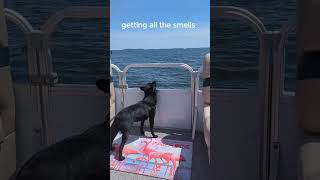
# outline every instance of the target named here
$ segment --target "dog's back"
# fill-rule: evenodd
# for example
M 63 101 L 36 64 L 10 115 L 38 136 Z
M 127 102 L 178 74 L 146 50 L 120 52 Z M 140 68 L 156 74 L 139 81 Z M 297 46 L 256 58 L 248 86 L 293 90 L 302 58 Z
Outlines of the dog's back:
M 126 123 L 124 122 L 132 123 L 136 121 L 140 121 L 147 118 L 150 110 L 150 106 L 144 104 L 142 100 L 137 103 L 127 107 L 122 110 L 117 114 L 115 118 L 115 122 L 120 123 Z
M 137 103 L 127 107 L 122 110 L 116 115 L 113 123 L 110 129 L 111 129 L 111 140 L 114 140 L 115 137 L 119 131 L 125 131 L 130 128 L 135 121 L 139 121 L 139 119 L 146 119 L 148 116 L 148 107 L 145 106 L 142 102 L 143 100 Z

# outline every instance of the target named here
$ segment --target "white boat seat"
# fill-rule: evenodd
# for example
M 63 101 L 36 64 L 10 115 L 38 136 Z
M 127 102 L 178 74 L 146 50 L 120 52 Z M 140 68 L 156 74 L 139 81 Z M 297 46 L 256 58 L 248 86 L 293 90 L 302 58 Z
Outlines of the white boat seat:
M 210 163 L 210 53 L 208 53 L 205 57 L 203 61 L 203 71 L 202 76 L 204 80 L 203 92 L 204 110 L 203 114 L 204 132 L 205 141 L 207 145 L 209 161 Z
M 320 134 L 320 123 L 319 119 L 320 115 L 320 111 L 318 110 L 320 103 L 320 98 L 319 94 L 320 88 L 320 80 L 318 79 L 307 79 L 305 80 L 297 80 L 297 93 L 296 91 L 297 105 L 298 110 L 297 112 L 297 116 L 301 126 L 306 133 L 316 134 Z
M 113 81 L 112 75 L 112 71 L 111 62 L 110 63 L 110 127 L 112 123 L 111 119 L 112 120 L 115 115 L 115 91 Z
M 310 143 L 304 144 L 301 148 L 301 153 L 302 171 L 302 175 L 304 180 L 319 180 L 320 178 L 320 142 L 315 143 L 313 142 L 314 143 Z
M 303 180 L 320 180 L 320 121 L 319 122 L 320 114 L 319 108 L 320 104 L 320 96 L 319 92 L 320 88 L 320 79 L 319 74 L 320 66 L 319 62 L 320 54 L 320 36 L 319 34 L 320 26 L 314 18 L 320 16 L 320 1 L 305 1 L 301 0 L 297 10 L 298 15 L 297 24 L 297 47 L 298 67 L 296 85 L 296 101 L 297 119 L 307 138 L 311 135 L 312 139 L 301 147 L 301 152 L 300 156 L 301 160 L 301 171 Z

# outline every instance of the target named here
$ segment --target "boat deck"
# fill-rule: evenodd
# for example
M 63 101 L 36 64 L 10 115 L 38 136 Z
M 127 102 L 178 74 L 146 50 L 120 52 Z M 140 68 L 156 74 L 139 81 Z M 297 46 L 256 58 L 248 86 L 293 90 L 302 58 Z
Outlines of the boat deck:
M 193 144 L 192 176 L 192 180 L 205 180 L 210 179 L 209 173 L 210 173 L 209 169 L 208 156 L 206 145 L 204 140 L 203 133 L 197 132 Z M 175 130 L 161 129 L 155 128 L 155 132 L 160 138 L 170 139 L 186 141 L 191 141 L 191 131 L 179 130 Z M 113 180 L 149 180 L 162 179 L 158 178 L 135 174 L 123 172 L 114 170 L 110 170 L 110 178 Z M 139 127 L 134 127 L 130 133 L 130 134 L 139 136 Z M 151 137 L 151 134 L 148 128 L 145 128 L 146 136 Z

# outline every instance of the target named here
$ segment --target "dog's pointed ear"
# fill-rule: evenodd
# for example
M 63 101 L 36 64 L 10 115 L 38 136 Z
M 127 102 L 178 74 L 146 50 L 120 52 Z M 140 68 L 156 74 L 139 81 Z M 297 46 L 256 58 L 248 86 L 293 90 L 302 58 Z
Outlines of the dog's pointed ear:
M 145 91 L 145 87 L 140 87 L 140 90 Z
M 152 81 L 151 84 L 154 84 L 155 88 L 157 86 L 156 83 L 156 81 Z
M 105 93 L 108 93 L 109 92 L 110 84 L 109 80 L 105 79 L 100 79 L 96 81 L 96 85 L 98 89 L 99 89 Z

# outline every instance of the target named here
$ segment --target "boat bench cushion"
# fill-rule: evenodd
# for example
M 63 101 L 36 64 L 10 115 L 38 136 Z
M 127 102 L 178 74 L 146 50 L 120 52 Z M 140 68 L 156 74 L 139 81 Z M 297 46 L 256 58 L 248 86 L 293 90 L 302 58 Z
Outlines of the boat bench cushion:
M 113 83 L 110 83 L 110 121 L 115 115 L 115 91 Z
M 297 80 L 297 88 L 296 92 L 297 106 L 297 117 L 299 121 L 301 126 L 306 133 L 315 134 L 320 134 L 320 122 L 318 117 L 320 116 L 319 106 L 320 104 L 320 97 L 319 93 L 320 89 L 320 80 L 318 79 L 305 79 L 303 80 Z
M 203 79 L 209 79 L 210 81 L 210 53 L 206 55 L 203 61 L 203 70 L 202 75 Z M 208 85 L 204 87 L 203 88 L 203 96 L 204 104 L 210 105 L 210 83 L 208 87 Z
M 312 142 L 314 143 L 310 143 L 304 144 L 301 148 L 301 154 L 302 170 L 302 174 L 303 180 L 319 180 L 320 178 L 320 143 L 318 142 L 316 143 Z
M 203 116 L 203 121 L 204 133 L 205 141 L 207 145 L 209 158 L 210 159 L 210 83 L 208 86 L 208 83 L 204 83 L 203 92 L 203 103 L 204 107 Z M 202 75 L 204 79 L 209 80 L 210 80 L 210 53 L 208 53 L 205 57 L 203 61 L 203 70 Z M 208 161 L 210 162 L 210 160 Z
M 110 64 L 110 78 L 111 76 L 110 81 L 110 121 L 115 115 L 115 92 L 113 80 L 112 76 L 112 72 L 111 61 Z M 111 122 L 110 123 L 111 125 Z
M 208 149 L 208 152 L 210 152 L 210 106 L 205 106 L 204 109 L 204 133 L 205 141 L 207 145 Z

